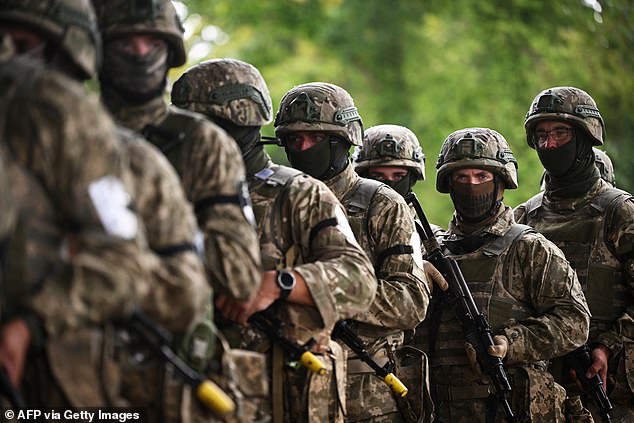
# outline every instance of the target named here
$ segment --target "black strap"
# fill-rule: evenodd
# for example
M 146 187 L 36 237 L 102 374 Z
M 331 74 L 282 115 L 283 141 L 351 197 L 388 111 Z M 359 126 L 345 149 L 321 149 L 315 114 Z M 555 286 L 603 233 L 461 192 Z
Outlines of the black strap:
M 168 257 L 173 256 L 179 254 L 183 252 L 191 251 L 195 252 L 196 250 L 194 244 L 190 243 L 183 243 L 181 244 L 177 244 L 159 248 L 154 248 L 153 251 L 160 256 L 164 257 Z
M 389 256 L 394 255 L 409 254 L 413 254 L 414 251 L 412 245 L 398 244 L 383 250 L 377 259 L 377 263 L 375 268 L 377 271 L 382 268 L 383 263 Z
M 196 202 L 194 209 L 196 215 L 198 216 L 209 208 L 215 205 L 220 204 L 241 204 L 240 196 L 236 194 L 237 195 L 220 195 L 204 198 Z
M 497 397 L 492 393 L 486 400 L 486 412 L 485 423 L 495 423 L 498 405 Z
M 324 220 L 316 224 L 311 230 L 309 236 L 309 246 L 313 244 L 312 243 L 317 234 L 322 230 L 328 227 L 335 226 L 337 226 L 338 222 L 336 218 L 332 217 Z

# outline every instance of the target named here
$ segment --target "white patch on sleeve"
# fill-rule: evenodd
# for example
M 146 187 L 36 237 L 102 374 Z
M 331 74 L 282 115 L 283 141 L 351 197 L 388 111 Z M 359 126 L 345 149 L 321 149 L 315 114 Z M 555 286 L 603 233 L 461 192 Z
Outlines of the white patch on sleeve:
M 90 197 L 104 228 L 108 234 L 126 239 L 131 239 L 136 236 L 138 229 L 138 223 L 136 214 L 129 209 L 130 197 L 120 179 L 111 175 L 107 175 L 91 183 L 88 188 Z
M 413 231 L 410 241 L 413 248 L 412 256 L 415 263 L 422 269 L 423 267 L 423 257 L 421 245 L 421 240 L 419 235 L 417 231 Z
M 336 229 L 343 233 L 349 243 L 360 248 L 360 247 L 356 239 L 347 219 L 346 215 L 344 211 L 340 206 L 335 206 L 335 215 L 337 222 Z

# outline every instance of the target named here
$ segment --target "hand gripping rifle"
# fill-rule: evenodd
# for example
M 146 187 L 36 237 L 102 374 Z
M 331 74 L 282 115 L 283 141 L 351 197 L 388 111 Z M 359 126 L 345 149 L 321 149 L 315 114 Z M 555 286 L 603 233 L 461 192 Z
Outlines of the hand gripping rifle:
M 145 341 L 165 360 L 171 364 L 184 379 L 184 380 L 194 388 L 197 398 L 203 405 L 220 416 L 226 415 L 235 411 L 235 403 L 221 388 L 203 374 L 198 372 L 193 369 L 178 356 L 170 346 L 172 342 L 171 334 L 154 322 L 142 312 L 137 310 L 132 315 L 130 319 L 124 327 L 132 329 Z
M 332 338 L 336 340 L 338 339 L 345 344 L 355 353 L 357 357 L 368 365 L 374 370 L 375 374 L 387 384 L 395 394 L 401 397 L 405 397 L 408 393 L 408 389 L 393 373 L 392 364 L 389 362 L 382 366 L 374 361 L 368 352 L 364 343 L 351 327 L 349 322 L 345 320 L 341 320 L 336 323 L 332 333 Z
M 295 343 L 286 338 L 283 333 L 283 322 L 267 309 L 253 314 L 248 320 L 249 324 L 266 335 L 273 343 L 277 344 L 290 355 L 291 359 L 299 362 L 309 370 L 317 374 L 325 374 L 327 370 L 321 361 L 311 353 L 310 349 L 315 343 L 314 339 L 303 345 Z
M 456 316 L 457 316 L 467 340 L 475 349 L 477 356 L 477 360 L 483 372 L 491 379 L 498 403 L 502 408 L 508 422 L 517 422 L 507 397 L 511 391 L 511 386 L 501 358 L 492 356 L 488 352 L 488 348 L 495 345 L 493 340 L 491 327 L 483 314 L 478 310 L 462 273 L 456 261 L 444 255 L 421 206 L 415 194 L 411 192 L 405 198 L 408 203 L 412 204 L 420 221 L 416 226 L 426 252 L 425 259 L 433 264 L 448 282 L 449 286 L 449 292 L 440 292 L 434 295 L 441 296 L 441 302 L 445 304 L 456 303 Z M 431 345 L 435 344 L 436 331 L 430 332 Z
M 602 423 L 611 423 L 610 411 L 613 409 L 612 405 L 605 391 L 601 377 L 598 374 L 591 378 L 586 378 L 585 375 L 592 364 L 589 346 L 585 344 L 563 357 L 565 364 L 568 368 L 573 369 L 585 392 L 591 396 L 600 413 L 601 417 Z

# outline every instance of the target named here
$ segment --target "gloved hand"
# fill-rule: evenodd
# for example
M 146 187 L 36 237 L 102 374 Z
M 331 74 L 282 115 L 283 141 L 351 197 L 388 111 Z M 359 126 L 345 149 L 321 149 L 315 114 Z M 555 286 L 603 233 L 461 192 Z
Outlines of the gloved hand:
M 500 358 L 500 359 L 504 359 L 507 353 L 508 349 L 508 341 L 505 335 L 494 335 L 493 340 L 495 345 L 489 346 L 488 351 L 489 355 Z M 477 361 L 477 354 L 475 349 L 470 343 L 466 342 L 465 345 L 465 349 L 469 363 L 476 372 L 482 374 L 481 369 Z
M 433 266 L 433 264 L 425 260 L 423 262 L 423 269 L 425 273 L 430 292 L 433 293 L 434 285 L 438 286 L 442 291 L 446 291 L 448 288 L 448 283 L 441 273 Z

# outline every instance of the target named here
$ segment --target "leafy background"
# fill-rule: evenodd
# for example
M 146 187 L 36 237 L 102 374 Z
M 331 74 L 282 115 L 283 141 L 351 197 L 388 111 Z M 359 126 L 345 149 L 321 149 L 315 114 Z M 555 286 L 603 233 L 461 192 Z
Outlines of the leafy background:
M 634 152 L 634 79 L 634 2 L 630 0 L 563 0 L 552 2 L 529 0 L 490 0 L 486 1 L 454 0 L 288 0 L 272 1 L 250 0 L 184 0 L 175 3 L 184 20 L 189 57 L 188 65 L 170 71 L 172 81 L 191 65 L 210 58 L 227 57 L 239 58 L 258 67 L 269 84 L 275 111 L 283 94 L 295 85 L 311 81 L 327 81 L 343 86 L 351 93 L 367 127 L 384 123 L 402 124 L 416 132 L 426 157 L 426 179 L 415 187 L 431 220 L 445 227 L 453 208 L 447 195 L 435 191 L 435 162 L 443 140 L 452 131 L 469 126 L 491 127 L 505 135 L 519 162 L 520 188 L 506 192 L 505 203 L 515 206 L 537 192 L 542 169 L 536 154 L 526 144 L 523 124 L 524 116 L 533 98 L 541 89 L 561 85 L 573 85 L 588 91 L 595 99 L 606 122 L 607 138 L 605 148 L 615 164 L 618 186 L 631 192 L 634 188 L 634 169 L 628 164 Z M 269 151 L 279 163 L 287 163 L 283 149 L 272 147 Z M 274 135 L 270 124 L 263 131 L 265 135 Z

